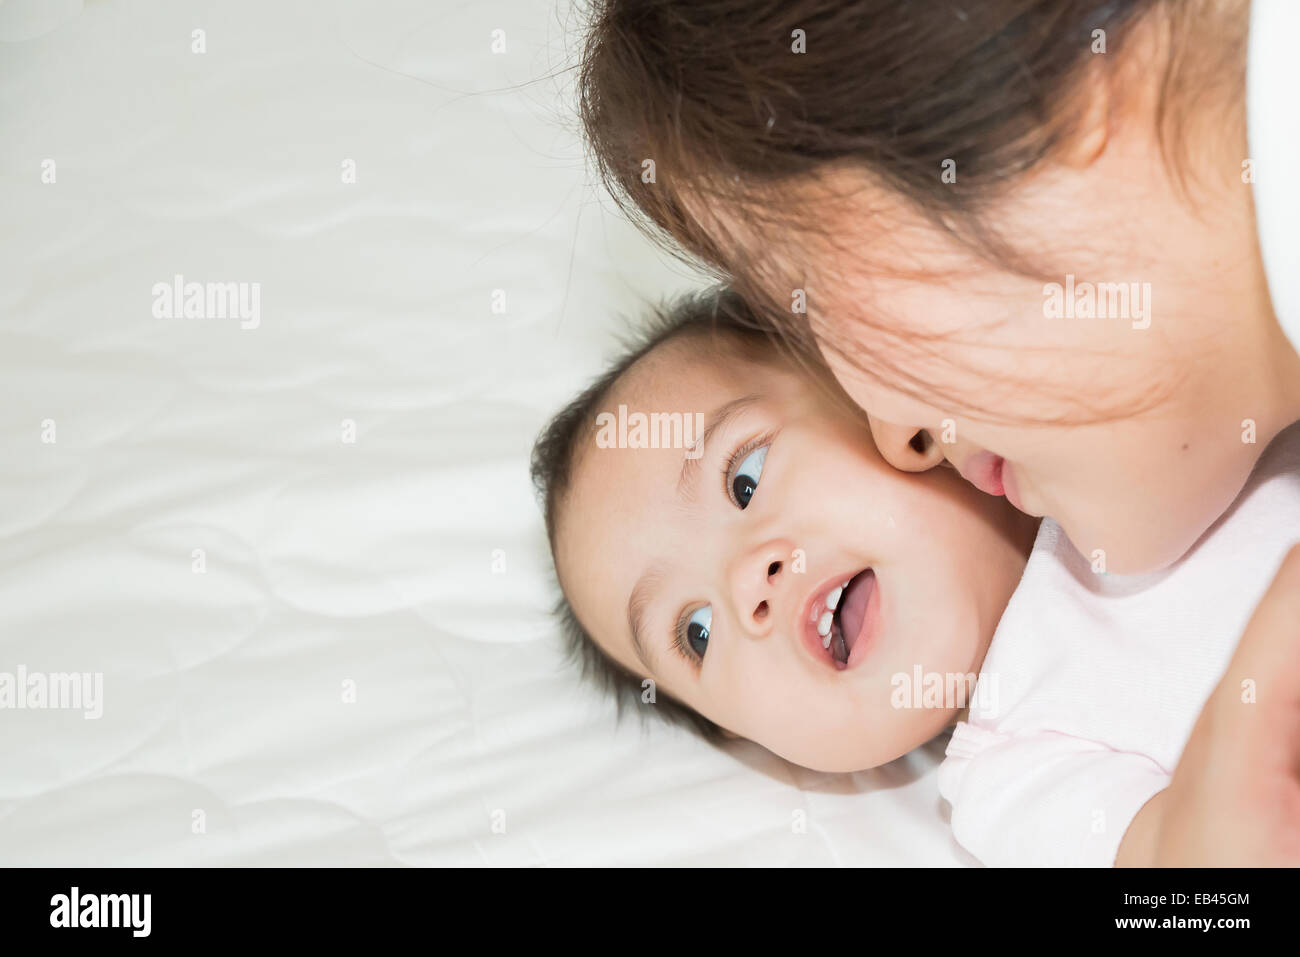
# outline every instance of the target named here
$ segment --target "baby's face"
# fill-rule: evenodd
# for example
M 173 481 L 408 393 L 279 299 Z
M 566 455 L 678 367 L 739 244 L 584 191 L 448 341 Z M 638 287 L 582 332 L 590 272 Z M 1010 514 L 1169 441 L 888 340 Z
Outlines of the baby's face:
M 600 411 L 703 414 L 706 438 L 698 459 L 680 448 L 601 448 L 595 428 L 577 456 L 574 478 L 559 514 L 555 552 L 560 580 L 581 623 L 615 660 L 722 727 L 800 765 L 829 772 L 865 769 L 890 761 L 931 738 L 955 716 L 964 702 L 950 700 L 937 707 L 914 707 L 911 687 L 916 671 L 944 676 L 978 672 L 993 631 L 1022 573 L 1037 523 L 943 468 L 913 475 L 894 470 L 877 455 L 866 421 L 838 405 L 808 378 L 783 364 L 749 359 L 698 335 L 675 338 L 643 358 L 618 381 Z

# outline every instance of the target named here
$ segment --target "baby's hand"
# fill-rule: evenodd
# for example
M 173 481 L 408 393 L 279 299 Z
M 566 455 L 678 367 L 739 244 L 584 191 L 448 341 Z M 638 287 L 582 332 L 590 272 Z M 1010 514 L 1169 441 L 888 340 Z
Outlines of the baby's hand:
M 1300 866 L 1300 545 L 1291 550 L 1250 621 L 1226 673 L 1202 711 L 1163 799 L 1153 861 L 1158 866 Z

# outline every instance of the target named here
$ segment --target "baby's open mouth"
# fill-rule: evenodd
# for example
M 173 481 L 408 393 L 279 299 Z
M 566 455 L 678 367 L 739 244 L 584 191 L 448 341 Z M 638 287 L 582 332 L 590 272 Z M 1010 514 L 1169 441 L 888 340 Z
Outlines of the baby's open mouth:
M 815 624 L 816 632 L 835 667 L 841 670 L 847 667 L 850 655 L 861 637 L 869 600 L 875 587 L 875 574 L 871 568 L 867 568 L 842 583 L 831 588 L 820 601 L 813 601 L 813 613 L 817 615 Z

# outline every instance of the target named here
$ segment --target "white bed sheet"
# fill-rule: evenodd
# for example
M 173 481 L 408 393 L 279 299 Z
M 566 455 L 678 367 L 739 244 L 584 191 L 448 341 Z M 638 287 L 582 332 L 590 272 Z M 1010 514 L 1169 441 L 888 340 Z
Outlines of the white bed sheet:
M 547 416 L 596 372 L 641 304 L 699 282 L 659 255 L 615 212 L 586 169 L 570 106 L 577 17 L 565 3 L 352 2 L 10 0 L 0 7 L 0 243 L 0 671 L 103 672 L 103 717 L 62 710 L 0 710 L 0 865 L 216 865 L 971 864 L 949 835 L 934 781 L 940 742 L 877 771 L 837 777 L 794 768 L 749 744 L 716 751 L 682 730 L 613 725 L 612 710 L 564 668 L 552 622 L 549 560 L 526 469 L 531 441 Z M 243 330 L 236 319 L 155 319 L 152 287 L 180 273 L 188 281 L 261 283 L 261 325 Z M 492 53 L 493 30 L 504 30 L 506 53 Z M 356 183 L 341 182 L 344 161 L 355 160 Z M 491 311 L 495 289 L 505 290 L 506 313 Z M 343 442 L 344 419 L 355 422 L 356 442 Z

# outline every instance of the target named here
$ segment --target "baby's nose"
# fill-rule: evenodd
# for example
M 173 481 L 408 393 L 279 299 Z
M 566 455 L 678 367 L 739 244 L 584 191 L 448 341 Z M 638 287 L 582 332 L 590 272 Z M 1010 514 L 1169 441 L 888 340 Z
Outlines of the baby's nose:
M 732 590 L 736 613 L 743 626 L 752 633 L 766 633 L 773 625 L 777 611 L 776 606 L 782 604 L 780 595 L 784 590 L 787 564 L 794 550 L 789 543 L 768 542 L 738 562 L 733 572 Z

